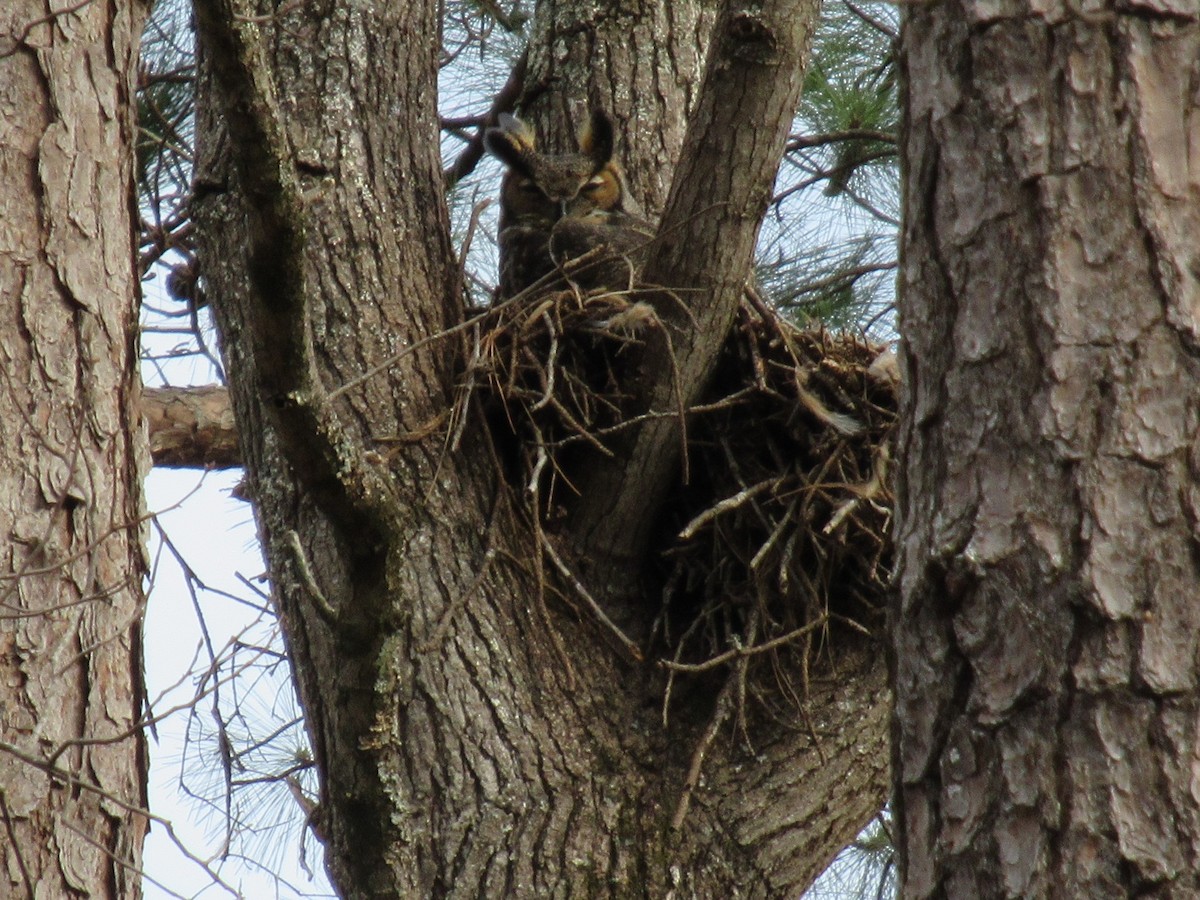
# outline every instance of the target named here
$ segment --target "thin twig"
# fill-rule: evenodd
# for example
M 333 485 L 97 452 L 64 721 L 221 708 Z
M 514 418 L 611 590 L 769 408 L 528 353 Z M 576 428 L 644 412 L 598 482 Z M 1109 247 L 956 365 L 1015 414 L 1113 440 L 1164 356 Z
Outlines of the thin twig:
M 491 198 L 487 198 L 474 204 L 472 210 L 463 242 L 453 295 L 462 297 L 466 278 L 469 254 L 477 227 L 483 213 L 491 202 Z
M 485 320 L 493 317 L 501 311 L 526 300 L 556 280 L 558 273 L 549 273 L 519 293 L 496 304 L 484 311 L 461 322 L 419 340 L 395 354 L 388 357 L 359 375 L 332 389 L 325 394 L 325 400 L 331 401 L 342 394 L 387 370 L 409 355 L 430 344 L 461 332 Z
M 465 604 L 467 600 L 477 590 L 496 556 L 496 550 L 489 546 L 484 555 L 484 559 L 478 571 L 471 582 L 448 607 L 428 640 L 417 647 L 418 652 L 424 653 L 439 647 L 444 640 L 454 616 Z
M 28 869 L 25 862 L 20 842 L 14 828 L 6 800 L 6 794 L 4 788 L 0 786 L 0 811 L 9 839 L 9 845 L 12 849 L 24 883 L 28 900 L 35 900 L 35 892 Z
M 484 138 L 487 128 L 495 125 L 500 114 L 512 111 L 524 88 L 528 57 L 528 46 L 512 70 L 506 83 L 494 97 L 490 108 L 480 123 L 475 135 L 453 163 L 443 174 L 447 186 L 451 187 L 474 170 L 484 155 Z
M 231 896 L 240 897 L 240 893 L 230 885 L 205 861 L 192 852 L 176 833 L 171 821 L 128 802 L 119 796 L 79 777 L 71 772 L 46 762 L 12 744 L 0 741 L 0 751 L 43 772 L 55 780 L 102 798 L 128 813 L 144 816 L 148 820 L 163 827 L 171 841 L 185 858 L 202 869 L 212 882 L 227 891 Z
M 547 333 L 550 338 L 550 347 L 547 359 L 543 369 L 545 373 L 545 383 L 543 396 L 530 407 L 531 411 L 537 411 L 549 403 L 554 394 L 556 365 L 558 354 L 558 334 L 548 310 L 542 314 L 541 318 L 546 324 Z
M 779 637 L 751 646 L 737 646 L 702 663 L 690 664 L 664 660 L 660 660 L 659 665 L 672 671 L 696 674 L 717 668 L 734 659 L 753 656 L 769 651 L 792 642 L 827 624 L 829 616 L 822 617 Z M 857 630 L 866 631 L 860 624 L 852 623 Z
M 333 607 L 317 583 L 306 553 L 302 547 L 298 533 L 294 530 L 288 529 L 285 538 L 302 583 L 317 612 L 326 623 L 333 627 L 339 626 L 340 618 L 338 610 Z
M 644 658 L 641 650 L 607 615 L 554 549 L 550 541 L 543 537 L 541 544 L 545 553 L 558 570 L 585 603 L 596 618 L 616 639 L 632 659 L 637 662 L 642 662 Z
M 721 514 L 729 511 L 738 507 L 759 494 L 777 487 L 785 480 L 786 476 L 779 476 L 762 481 L 718 502 L 693 518 L 678 534 L 680 540 L 687 540 L 694 536 L 698 530 Z
M 731 697 L 735 679 L 731 677 L 726 682 L 717 698 L 713 715 L 704 733 L 698 742 L 693 754 L 681 795 L 671 822 L 672 829 L 677 831 L 681 828 L 686 817 L 693 791 L 698 784 L 705 754 L 715 739 L 721 727 L 730 715 Z

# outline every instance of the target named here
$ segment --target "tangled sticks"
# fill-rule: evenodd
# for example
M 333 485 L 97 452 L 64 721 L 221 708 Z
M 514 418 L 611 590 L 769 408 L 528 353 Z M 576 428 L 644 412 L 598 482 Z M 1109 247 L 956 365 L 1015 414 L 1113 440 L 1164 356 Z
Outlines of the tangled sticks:
M 882 348 L 856 337 L 796 328 L 749 294 L 727 341 L 703 403 L 687 411 L 684 473 L 662 512 L 661 545 L 655 548 L 663 602 L 649 647 L 622 640 L 633 656 L 654 655 L 668 672 L 668 692 L 676 677 L 724 670 L 768 707 L 801 700 L 811 661 L 839 627 L 868 632 L 880 623 L 891 560 L 890 442 L 896 417 L 897 385 Z M 621 383 L 622 353 L 648 329 L 662 327 L 651 308 L 632 292 L 568 290 L 546 291 L 527 301 L 496 308 L 483 322 L 469 367 L 470 392 L 488 408 L 510 481 L 521 493 L 540 533 L 553 533 L 567 515 L 576 488 L 572 477 L 592 454 L 611 454 L 610 443 L 639 420 L 629 415 Z M 678 417 L 678 410 L 649 414 Z

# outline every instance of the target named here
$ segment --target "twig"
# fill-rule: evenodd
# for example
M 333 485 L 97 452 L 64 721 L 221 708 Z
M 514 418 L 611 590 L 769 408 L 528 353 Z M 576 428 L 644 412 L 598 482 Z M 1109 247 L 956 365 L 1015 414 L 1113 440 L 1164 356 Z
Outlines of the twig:
M 681 828 L 689 807 L 692 794 L 698 784 L 705 754 L 718 734 L 720 728 L 730 715 L 731 697 L 735 679 L 731 677 L 726 682 L 717 699 L 713 715 L 693 754 L 682 792 L 671 822 L 672 829 L 677 831 Z
M 542 548 L 555 567 L 574 589 L 600 623 L 616 638 L 622 647 L 635 662 L 642 662 L 644 658 L 640 648 L 609 618 L 597 602 L 559 556 L 550 542 L 543 536 L 541 542 Z
M 285 537 L 288 547 L 292 551 L 293 559 L 302 583 L 318 614 L 327 624 L 334 627 L 338 626 L 340 619 L 339 613 L 330 603 L 317 583 L 306 554 L 301 544 L 299 536 L 296 531 L 289 529 L 286 533 Z
M 899 267 L 897 261 L 887 263 L 865 264 L 838 271 L 824 278 L 804 283 L 800 293 L 804 295 L 813 294 L 834 287 L 851 286 L 864 276 L 880 272 L 893 271 Z
M 530 494 L 536 496 L 542 472 L 549 458 L 545 445 L 539 441 L 537 448 L 535 465 L 533 466 L 526 490 Z M 541 512 L 535 504 L 534 511 L 536 516 L 540 517 Z
M 487 198 L 474 204 L 463 241 L 459 262 L 454 291 L 455 296 L 462 296 L 464 288 L 469 254 L 477 227 L 482 214 L 491 203 L 491 198 Z
M 115 864 L 131 873 L 138 879 L 144 879 L 171 897 L 181 900 L 188 900 L 187 895 L 176 892 L 153 877 L 142 868 L 120 857 L 110 848 L 99 841 L 93 836 L 78 828 L 67 819 L 63 818 L 59 820 L 64 827 L 98 851 L 109 858 Z M 34 894 L 30 893 L 30 899 L 34 900 Z
M 702 612 L 695 616 L 679 639 L 675 651 L 675 660 L 677 663 L 692 636 L 701 629 L 706 613 Z M 667 683 L 664 690 L 662 710 L 662 724 L 665 731 L 669 726 L 669 707 L 670 697 L 675 678 L 675 671 L 667 666 Z
M 35 900 L 35 893 L 28 869 L 25 862 L 20 843 L 14 829 L 6 800 L 5 788 L 0 787 L 0 815 L 3 819 L 4 825 L 9 838 L 9 844 L 13 849 L 16 862 L 21 874 L 29 900 Z
M 440 646 L 444 640 L 454 615 L 464 606 L 467 600 L 478 588 L 496 556 L 496 549 L 489 546 L 484 555 L 484 559 L 478 571 L 470 583 L 449 606 L 446 610 L 429 638 L 416 647 L 419 653 L 426 653 Z
M 550 348 L 547 360 L 543 370 L 545 374 L 545 383 L 543 396 L 530 407 L 530 411 L 536 411 L 544 407 L 552 398 L 554 393 L 556 365 L 558 354 L 558 334 L 547 309 L 540 318 L 545 322 L 550 341 Z
M 844 0 L 844 4 L 850 11 L 864 22 L 892 40 L 896 39 L 898 35 L 897 30 L 889 24 L 867 12 L 848 0 Z
M 183 856 L 203 870 L 213 883 L 225 889 L 232 897 L 240 897 L 240 893 L 225 881 L 220 876 L 207 862 L 199 857 L 178 837 L 170 820 L 130 803 L 119 796 L 79 777 L 67 770 L 48 763 L 12 744 L 0 741 L 0 753 L 5 753 L 43 772 L 50 777 L 64 784 L 95 795 L 129 813 L 140 815 L 164 828 L 169 838 Z
M 578 422 L 561 401 L 551 396 L 551 404 L 558 414 L 562 417 L 565 424 L 576 432 L 577 437 L 585 441 L 603 455 L 609 458 L 615 458 L 615 453 Z
M 557 273 L 549 273 L 516 295 L 492 306 L 486 310 L 455 325 L 421 339 L 339 386 L 328 391 L 325 395 L 326 401 L 331 401 L 340 395 L 390 368 L 405 357 L 434 342 L 459 333 L 486 319 L 493 317 L 501 311 L 524 301 L 541 290 L 557 278 Z
M 795 513 L 801 498 L 798 496 L 793 499 L 784 515 L 780 517 L 778 522 L 768 538 L 762 545 L 751 560 L 749 566 L 752 571 L 758 569 L 767 555 L 777 542 L 788 525 L 795 525 Z
M 664 322 L 657 320 L 667 347 L 667 351 L 671 367 L 672 387 L 676 402 L 676 413 L 679 424 L 680 456 L 680 476 L 683 484 L 690 484 L 690 459 L 688 451 L 687 420 L 685 407 L 686 403 L 680 372 L 669 330 Z
M 448 446 L 450 452 L 455 452 L 460 448 L 462 438 L 465 432 L 471 398 L 474 394 L 476 374 L 481 365 L 481 337 L 478 323 L 473 329 L 472 349 L 466 365 L 466 382 L 461 387 L 459 395 L 460 399 L 456 403 L 451 415 L 451 424 L 448 430 L 449 439 Z
M 786 479 L 786 475 L 765 480 L 747 488 L 730 497 L 720 501 L 693 518 L 679 533 L 678 537 L 682 540 L 688 540 L 702 527 L 721 514 L 739 506 L 761 493 L 779 486 Z
M 735 728 L 740 732 L 748 752 L 753 756 L 755 752 L 750 737 L 745 714 L 748 678 L 751 655 L 746 653 L 740 657 L 734 671 L 736 682 L 737 695 Z M 744 644 L 753 646 L 757 639 L 759 623 L 763 612 L 761 601 L 750 613 L 744 631 Z
M 859 140 L 864 141 L 870 141 L 895 145 L 897 141 L 896 134 L 888 131 L 863 129 L 848 129 L 848 130 L 828 132 L 815 135 L 798 135 L 790 137 L 785 152 L 792 152 L 799 149 L 806 149 L 838 142 Z
M 563 644 L 560 633 L 551 620 L 546 603 L 546 577 L 543 554 L 536 552 L 535 559 L 537 611 L 546 629 L 546 633 L 550 635 L 555 651 L 561 661 L 566 678 L 568 691 L 574 691 L 577 678 L 571 658 Z M 532 527 L 534 534 L 535 549 L 546 545 L 546 539 L 542 527 L 540 513 L 541 501 L 539 488 L 536 480 L 532 486 Z
M 659 661 L 660 666 L 669 670 L 694 674 L 712 670 L 736 658 L 755 656 L 787 644 L 827 624 L 831 616 L 826 615 L 786 634 L 759 644 L 745 647 L 737 646 L 702 663 L 694 664 L 681 663 L 664 660 Z M 847 620 L 851 624 L 859 630 L 869 634 L 862 626 Z
M 484 155 L 484 135 L 488 127 L 495 125 L 500 114 L 512 111 L 523 90 L 528 60 L 528 46 L 514 67 L 506 83 L 495 96 L 489 109 L 475 135 L 450 167 L 445 170 L 443 174 L 447 187 L 451 187 L 474 170 Z

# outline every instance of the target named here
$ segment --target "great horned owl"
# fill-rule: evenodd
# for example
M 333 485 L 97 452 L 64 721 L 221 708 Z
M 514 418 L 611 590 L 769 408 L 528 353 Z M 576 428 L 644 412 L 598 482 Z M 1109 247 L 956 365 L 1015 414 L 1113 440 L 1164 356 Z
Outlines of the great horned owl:
M 568 274 L 571 280 L 587 288 L 601 286 L 622 287 L 632 279 L 632 255 L 653 237 L 653 227 L 631 209 L 620 168 L 614 160 L 614 128 L 606 113 L 596 110 L 580 137 L 577 153 L 553 154 L 538 152 L 531 126 L 508 114 L 500 115 L 497 128 L 488 129 L 484 138 L 487 149 L 508 167 L 502 183 L 499 242 L 500 260 L 499 297 L 511 297 L 567 263 L 602 245 L 606 250 Z

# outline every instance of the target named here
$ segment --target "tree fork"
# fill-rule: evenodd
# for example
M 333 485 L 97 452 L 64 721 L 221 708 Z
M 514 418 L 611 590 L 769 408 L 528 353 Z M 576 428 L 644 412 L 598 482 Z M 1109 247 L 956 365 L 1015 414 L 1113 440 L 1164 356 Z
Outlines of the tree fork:
M 638 897 L 676 891 L 701 896 L 794 896 L 876 810 L 887 761 L 881 745 L 885 705 L 881 669 L 872 657 L 845 657 L 841 676 L 813 686 L 813 699 L 830 731 L 820 742 L 786 728 L 762 734 L 752 766 L 724 734 L 710 744 L 682 828 L 670 829 L 704 721 L 678 713 L 666 735 L 657 706 L 646 702 L 645 673 L 625 664 L 533 576 L 529 524 L 511 514 L 480 432 L 468 426 L 459 452 L 447 452 L 440 434 L 380 451 L 389 434 L 423 434 L 449 404 L 458 347 L 423 343 L 460 321 L 458 268 L 450 249 L 436 136 L 437 2 L 335 7 L 329 16 L 309 17 L 304 7 L 286 6 L 274 21 L 245 16 L 235 27 L 260 28 L 304 202 L 312 208 L 304 229 L 305 312 L 313 366 L 335 399 L 341 433 L 391 484 L 385 501 L 396 510 L 380 568 L 364 568 L 356 532 L 292 470 L 289 454 L 307 450 L 261 391 L 257 355 L 282 339 L 252 320 L 261 313 L 246 247 L 252 220 L 227 157 L 243 152 L 215 120 L 212 79 L 202 71 L 197 176 L 213 187 L 197 205 L 198 232 L 266 556 L 319 764 L 328 867 L 347 897 L 480 896 Z M 349 607 L 375 617 L 367 641 L 347 642 L 327 623 Z M 689 46 L 687 33 L 668 39 Z

